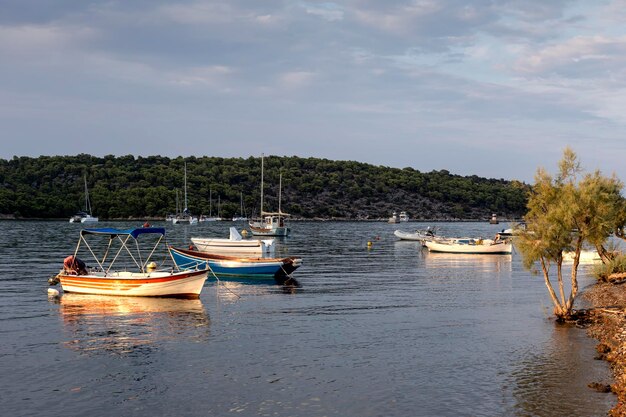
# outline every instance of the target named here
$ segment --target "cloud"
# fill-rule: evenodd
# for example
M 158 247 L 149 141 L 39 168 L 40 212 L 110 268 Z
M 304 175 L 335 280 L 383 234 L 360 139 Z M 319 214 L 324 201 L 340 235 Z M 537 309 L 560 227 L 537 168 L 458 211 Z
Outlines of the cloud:
M 286 72 L 279 75 L 279 85 L 284 88 L 289 89 L 296 89 L 304 87 L 309 85 L 314 79 L 316 75 L 314 72 L 302 71 L 293 71 L 291 72 Z
M 302 7 L 306 10 L 307 13 L 312 15 L 317 16 L 329 21 L 340 21 L 344 19 L 344 11 L 342 7 L 335 3 L 323 3 L 317 4 L 303 3 Z
M 0 26 L 0 49 L 4 54 L 8 54 L 14 57 L 18 56 L 23 57 L 41 55 L 52 55 L 62 53 L 79 48 L 81 44 L 94 39 L 97 35 L 97 31 L 92 28 L 81 26 L 62 26 L 50 24 L 46 25 L 40 25 L 28 24 L 30 25 L 4 26 Z
M 574 79 L 597 78 L 603 78 L 610 74 L 623 76 L 623 69 L 626 63 L 626 36 L 612 37 L 600 36 L 579 36 L 568 39 L 562 42 L 546 46 L 537 51 L 528 50 L 525 55 L 516 62 L 515 70 L 531 75 L 545 76 L 556 74 Z

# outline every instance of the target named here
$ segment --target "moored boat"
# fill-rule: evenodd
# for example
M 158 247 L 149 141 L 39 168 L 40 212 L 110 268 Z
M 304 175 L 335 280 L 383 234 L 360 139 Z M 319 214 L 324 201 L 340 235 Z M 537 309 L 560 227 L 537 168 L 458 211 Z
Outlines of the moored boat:
M 590 264 L 602 262 L 601 258 L 597 251 L 598 250 L 590 250 L 582 249 L 579 258 L 579 263 L 584 264 Z M 563 261 L 567 263 L 574 262 L 575 252 L 563 252 Z
M 278 258 L 252 258 L 238 257 L 206 253 L 197 251 L 170 247 L 170 253 L 179 268 L 184 270 L 207 269 L 211 271 L 220 278 L 225 277 L 237 277 L 258 278 L 265 279 L 270 278 L 279 279 L 286 278 L 302 264 L 302 259 L 294 257 Z
M 260 218 L 249 222 L 249 227 L 252 234 L 256 236 L 289 236 L 291 229 L 286 224 L 286 218 L 290 216 L 290 215 L 281 211 L 282 190 L 282 174 L 279 175 L 279 187 L 278 212 L 264 212 L 264 157 L 262 154 L 261 183 Z
M 96 223 L 99 221 L 98 217 L 94 217 L 92 214 L 92 210 L 89 195 L 86 177 L 86 174 L 84 177 L 85 207 L 84 211 L 79 211 L 69 219 L 69 223 Z
M 394 231 L 394 235 L 402 240 L 418 241 L 423 243 L 428 240 L 432 240 L 439 237 L 435 235 L 434 231 L 429 228 L 425 230 L 418 230 L 414 232 L 406 232 L 399 230 Z
M 481 239 L 464 238 L 460 239 L 440 240 L 425 241 L 424 245 L 432 252 L 456 253 L 461 254 L 508 254 L 512 253 L 512 244 L 508 241 L 503 241 L 487 239 Z
M 187 206 L 187 166 L 185 161 L 184 168 L 184 209 L 173 218 L 172 221 L 173 224 L 187 224 L 192 225 L 198 223 L 198 218 L 192 215 L 189 210 Z
M 267 239 L 263 240 L 257 239 L 243 239 L 241 235 L 235 227 L 230 227 L 230 236 L 228 239 L 224 238 L 212 238 L 192 237 L 191 240 L 200 252 L 220 254 L 237 254 L 256 255 L 260 256 L 274 252 L 274 239 Z
M 156 255 L 157 249 L 162 248 L 166 256 L 165 228 L 141 228 L 124 230 L 108 228 L 82 230 L 74 254 L 65 259 L 63 268 L 56 277 L 60 283 L 64 292 L 121 296 L 179 297 L 188 298 L 198 298 L 207 277 L 208 270 L 183 270 L 174 266 L 158 268 L 152 260 Z M 142 256 L 137 238 L 143 235 L 151 235 L 157 239 L 146 259 Z M 88 242 L 87 237 L 109 238 L 101 258 L 93 252 L 97 242 Z M 78 256 L 82 244 L 91 255 L 97 267 L 89 268 Z M 116 264 L 122 263 L 121 257 L 135 267 L 137 271 L 130 271 L 128 265 L 115 269 Z

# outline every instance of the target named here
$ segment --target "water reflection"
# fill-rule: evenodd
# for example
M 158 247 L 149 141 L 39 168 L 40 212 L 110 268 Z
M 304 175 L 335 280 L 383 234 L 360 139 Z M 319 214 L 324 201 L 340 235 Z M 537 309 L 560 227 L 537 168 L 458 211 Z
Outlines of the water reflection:
M 296 294 L 301 287 L 300 283 L 294 278 L 287 278 L 282 283 L 272 278 L 268 280 L 251 279 L 221 280 L 217 283 L 216 282 L 218 299 L 225 302 L 234 302 L 246 296 L 252 296 L 266 295 L 278 293 L 289 294 Z
M 590 389 L 587 385 L 592 382 L 609 383 L 610 374 L 606 365 L 602 366 L 591 360 L 594 354 L 592 341 L 587 338 L 585 331 L 571 326 L 555 325 L 553 336 L 548 342 L 548 346 L 536 350 L 543 353 L 529 353 L 517 364 L 517 368 L 512 374 L 513 394 L 516 403 L 514 416 L 548 416 L 552 417 L 587 416 L 606 416 L 606 410 L 615 404 L 615 396 L 611 394 L 599 393 Z M 598 403 L 604 403 L 605 407 L 598 409 Z M 590 401 L 589 397 L 596 397 L 594 401 Z
M 474 271 L 493 272 L 512 271 L 512 254 L 491 254 L 487 255 L 475 254 L 454 254 L 429 252 L 424 254 L 424 264 L 426 268 L 439 268 L 466 269 Z
M 65 331 L 67 331 L 69 340 L 64 343 L 66 347 L 86 354 L 107 353 L 122 355 L 144 354 L 148 351 L 163 345 L 166 341 L 183 338 L 203 340 L 208 337 L 210 320 L 200 299 L 185 300 L 181 299 L 138 297 L 116 297 L 67 293 L 58 299 L 60 306 L 59 310 Z

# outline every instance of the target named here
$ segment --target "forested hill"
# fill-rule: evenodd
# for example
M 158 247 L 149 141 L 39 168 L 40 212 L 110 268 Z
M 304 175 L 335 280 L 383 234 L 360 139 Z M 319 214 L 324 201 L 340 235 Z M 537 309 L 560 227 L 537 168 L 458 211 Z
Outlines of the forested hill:
M 0 160 L 0 216 L 21 218 L 67 218 L 84 207 L 84 174 L 87 179 L 93 214 L 103 219 L 152 218 L 175 212 L 177 189 L 183 203 L 184 165 L 187 161 L 188 207 L 193 214 L 209 214 L 211 193 L 212 214 L 217 215 L 219 199 L 222 218 L 229 218 L 240 213 L 240 194 L 244 200 L 244 208 L 248 216 L 258 214 L 260 202 L 261 158 L 246 158 L 190 157 L 186 158 L 115 156 L 97 157 L 81 154 L 76 156 L 16 157 L 10 160 Z M 411 168 L 398 169 L 350 161 L 335 161 L 313 158 L 266 156 L 264 161 L 265 211 L 278 210 L 279 173 L 282 173 L 282 210 L 298 218 L 321 218 L 372 219 L 389 217 L 393 211 L 407 211 L 412 219 L 488 219 L 493 212 L 503 217 L 517 218 L 524 214 L 529 186 L 520 182 L 453 175 L 446 170 L 424 173 Z

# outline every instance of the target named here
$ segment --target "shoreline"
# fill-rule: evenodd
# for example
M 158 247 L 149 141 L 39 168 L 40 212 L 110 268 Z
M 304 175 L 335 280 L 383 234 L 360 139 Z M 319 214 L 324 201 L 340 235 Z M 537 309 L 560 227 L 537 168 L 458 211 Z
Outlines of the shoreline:
M 585 319 L 588 335 L 599 342 L 596 347 L 597 355 L 595 359 L 606 360 L 609 364 L 613 377 L 613 383 L 607 386 L 597 383 L 588 384 L 591 388 L 604 392 L 613 392 L 617 397 L 617 404 L 607 414 L 612 417 L 626 417 L 626 288 L 619 284 L 599 282 L 587 288 L 581 295 L 584 301 L 589 304 L 588 314 Z
M 428 219 L 411 219 L 407 222 L 389 223 L 387 218 L 364 219 L 342 218 L 290 218 L 288 222 L 355 222 L 378 223 L 386 223 L 398 226 L 409 223 L 443 223 L 447 222 L 454 223 L 473 223 L 478 222 L 483 223 L 489 223 L 489 218 L 475 219 L 445 219 L 440 218 Z M 8 215 L 0 215 L 0 221 L 60 221 L 67 222 L 69 218 L 30 218 L 16 217 Z M 100 218 L 100 222 L 127 221 L 166 221 L 165 217 L 151 216 L 144 217 L 120 218 L 112 218 L 108 219 Z M 495 226 L 522 222 L 518 219 L 501 219 L 498 224 L 492 224 Z M 237 221 L 227 220 L 222 220 L 218 222 L 231 223 L 237 223 Z

